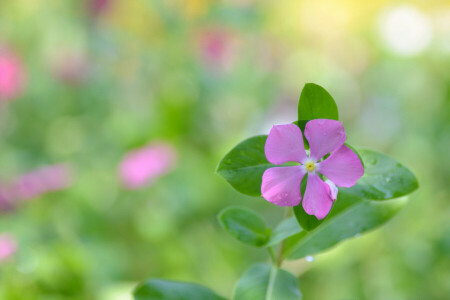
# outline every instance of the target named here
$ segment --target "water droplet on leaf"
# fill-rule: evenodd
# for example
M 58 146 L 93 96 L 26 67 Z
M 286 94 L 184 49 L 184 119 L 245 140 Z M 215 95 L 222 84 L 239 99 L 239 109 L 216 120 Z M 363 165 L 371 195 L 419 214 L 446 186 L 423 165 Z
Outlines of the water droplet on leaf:
M 312 256 L 306 256 L 305 259 L 307 262 L 311 262 L 314 261 L 314 257 Z

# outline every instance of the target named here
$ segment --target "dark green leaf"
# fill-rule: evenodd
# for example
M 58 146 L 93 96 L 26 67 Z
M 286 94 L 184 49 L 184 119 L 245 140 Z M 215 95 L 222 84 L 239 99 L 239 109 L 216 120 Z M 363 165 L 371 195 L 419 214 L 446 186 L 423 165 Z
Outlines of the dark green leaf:
M 338 109 L 336 104 L 334 100 L 331 96 L 325 89 L 318 85 L 311 83 L 307 83 L 304 87 L 300 96 L 298 107 L 298 120 L 326 119 L 331 119 L 338 120 Z
M 378 200 L 385 200 L 400 197 L 409 194 L 418 188 L 418 183 L 413 173 L 401 164 L 389 156 L 370 150 L 360 150 L 359 152 L 364 162 L 365 172 L 362 178 L 358 181 L 356 185 L 348 189 L 340 188 L 340 190 L 346 190 L 351 193 L 367 199 Z
M 159 279 L 152 279 L 138 285 L 133 294 L 135 300 L 211 300 L 225 300 L 225 298 L 219 296 L 209 289 L 197 284 L 163 280 Z
M 293 208 L 294 214 L 296 218 L 298 223 L 301 227 L 302 228 L 307 231 L 311 231 L 312 230 L 318 226 L 324 221 L 322 220 L 318 220 L 315 216 L 311 215 L 309 215 L 305 212 L 303 208 L 302 203 L 300 203 L 300 204 L 294 207 Z
M 346 239 L 373 229 L 383 224 L 393 217 L 403 206 L 406 202 L 405 198 L 382 202 L 367 200 L 363 200 L 353 195 L 340 192 L 340 196 L 329 215 L 320 226 L 309 232 L 303 231 L 287 239 L 285 244 L 283 256 L 289 259 L 296 259 L 318 253 L 329 248 Z
M 219 163 L 216 171 L 223 177 L 238 191 L 244 194 L 252 196 L 261 196 L 261 190 L 262 176 L 265 170 L 274 166 L 267 161 L 264 151 L 264 148 L 267 137 L 265 134 L 260 136 L 256 136 L 243 141 L 236 146 L 227 154 L 223 158 Z
M 298 300 L 302 298 L 302 296 L 298 286 L 298 282 L 297 278 L 287 271 L 265 264 L 256 264 L 249 269 L 237 283 L 234 293 L 233 300 Z
M 258 247 L 264 246 L 270 237 L 270 229 L 265 224 L 262 218 L 252 211 L 246 208 L 230 207 L 221 211 L 218 217 L 220 223 L 227 232 L 238 240 L 246 244 Z
M 268 247 L 273 246 L 279 243 L 285 239 L 302 231 L 302 229 L 299 225 L 295 217 L 291 217 L 282 221 L 272 233 L 271 237 L 269 241 L 265 246 Z

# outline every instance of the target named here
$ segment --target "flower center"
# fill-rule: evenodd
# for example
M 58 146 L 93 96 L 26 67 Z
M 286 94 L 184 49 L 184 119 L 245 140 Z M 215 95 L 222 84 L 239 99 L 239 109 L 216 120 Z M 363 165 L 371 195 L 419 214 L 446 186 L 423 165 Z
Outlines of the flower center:
M 312 161 L 308 161 L 310 162 L 305 163 L 305 168 L 308 172 L 312 172 L 313 171 L 316 169 L 315 163 Z

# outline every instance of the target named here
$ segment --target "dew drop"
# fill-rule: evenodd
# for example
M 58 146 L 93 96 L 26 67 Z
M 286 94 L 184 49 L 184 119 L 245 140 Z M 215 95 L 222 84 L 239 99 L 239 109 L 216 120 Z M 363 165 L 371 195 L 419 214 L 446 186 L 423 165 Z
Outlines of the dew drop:
M 387 182 L 390 182 L 391 178 L 392 177 L 388 177 L 384 180 Z
M 314 257 L 312 256 L 306 256 L 305 259 L 307 262 L 311 262 L 314 261 Z

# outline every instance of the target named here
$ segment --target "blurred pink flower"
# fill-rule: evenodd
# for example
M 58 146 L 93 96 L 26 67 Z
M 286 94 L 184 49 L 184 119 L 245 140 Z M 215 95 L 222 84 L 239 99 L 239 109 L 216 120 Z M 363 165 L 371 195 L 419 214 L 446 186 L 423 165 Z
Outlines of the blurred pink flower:
M 0 46 L 0 101 L 6 101 L 11 100 L 19 96 L 22 91 L 23 91 L 25 79 L 25 72 L 21 61 L 18 56 L 13 53 L 5 48 Z
M 123 185 L 127 188 L 131 189 L 135 189 L 151 183 L 156 179 L 170 172 L 175 166 L 177 158 L 177 153 L 175 148 L 170 144 L 158 142 L 150 144 L 142 148 L 134 150 L 126 154 L 120 165 L 120 174 Z
M 214 29 L 203 32 L 200 36 L 199 39 L 200 52 L 202 60 L 208 65 L 212 67 L 226 68 L 229 67 L 232 62 L 234 45 L 234 40 L 231 34 L 225 30 Z
M 0 211 L 8 210 L 12 209 L 22 201 L 30 199 L 36 198 L 48 192 L 60 190 L 64 189 L 70 186 L 72 182 L 72 174 L 71 169 L 66 165 L 60 164 L 58 165 L 52 165 L 39 168 L 22 175 L 8 184 L 4 184 L 0 186 Z
M 0 234 L 0 262 L 1 262 L 7 259 L 15 253 L 17 249 L 17 245 L 15 240 L 11 235 L 7 234 L 3 233 L 5 234 Z
M 88 9 L 91 14 L 95 16 L 101 15 L 101 14 L 105 12 L 110 8 L 112 1 L 113 0 L 88 0 Z
M 53 165 L 42 167 L 27 173 L 19 177 L 14 183 L 12 187 L 12 194 L 17 198 L 21 200 L 35 198 L 47 192 L 61 190 L 69 187 L 72 181 L 71 172 L 68 166 L 63 164 Z

